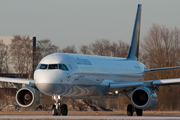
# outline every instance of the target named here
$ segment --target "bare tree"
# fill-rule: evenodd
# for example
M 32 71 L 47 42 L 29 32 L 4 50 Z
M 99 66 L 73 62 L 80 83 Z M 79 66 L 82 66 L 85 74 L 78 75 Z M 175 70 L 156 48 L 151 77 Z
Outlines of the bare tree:
M 174 66 L 179 66 L 180 64 L 180 58 L 179 60 L 180 54 L 180 30 L 176 28 L 172 29 L 168 28 L 165 26 L 161 26 L 157 24 L 153 24 L 151 28 L 149 30 L 147 34 L 144 38 L 144 43 L 140 46 L 142 46 L 142 52 L 143 50 L 141 61 L 149 68 L 169 67 Z M 180 88 L 176 86 L 172 86 L 174 87 L 160 87 L 160 92 L 158 93 L 159 101 L 157 105 L 157 109 L 170 110 L 179 109 L 180 105 L 180 103 L 175 100 L 180 98 L 179 94 Z M 145 80 L 150 79 L 152 80 L 174 78 L 180 78 L 180 73 L 179 75 L 180 70 L 176 69 L 177 70 L 172 70 L 160 71 L 153 73 L 148 73 L 145 78 Z
M 179 30 L 176 28 L 175 28 L 171 30 L 170 29 L 165 27 L 165 26 L 160 27 L 162 26 L 155 24 L 153 24 L 148 33 L 144 38 L 144 43 L 142 46 L 143 54 L 144 58 L 143 62 L 144 61 L 148 68 L 154 68 L 163 67 L 176 66 L 180 65 L 180 59 L 179 61 L 180 54 L 179 49 L 180 51 L 180 30 Z M 174 74 L 171 76 L 169 76 L 173 73 L 178 70 L 169 70 L 171 71 L 163 71 L 161 75 L 159 73 L 159 79 L 166 78 L 178 77 L 179 76 L 180 78 L 179 74 Z M 170 72 L 172 71 L 172 73 Z M 168 72 L 168 74 L 166 73 Z
M 48 39 L 43 39 L 45 40 L 41 40 L 37 41 L 37 45 L 35 55 L 35 61 L 34 62 L 35 66 L 37 66 L 41 59 L 46 56 L 50 54 L 59 52 L 60 51 L 58 46 L 52 44 L 52 42 Z
M 111 44 L 110 40 L 104 39 L 99 39 L 101 40 L 96 40 L 95 43 L 91 43 L 89 46 L 85 45 L 82 45 L 80 48 L 80 52 L 84 54 L 91 54 L 103 56 L 107 56 L 120 57 L 126 57 L 128 54 L 129 49 L 129 45 L 126 43 L 120 40 L 119 39 L 119 43 L 118 44 L 114 42 Z
M 118 44 L 114 42 L 113 43 L 111 47 L 112 56 L 117 57 L 127 57 L 129 51 L 129 47 L 130 47 L 128 44 L 120 40 L 119 39 L 119 44 Z
M 83 55 L 84 54 L 90 55 L 91 53 L 89 46 L 85 45 L 83 45 L 80 47 L 80 51 Z
M 42 53 L 41 54 L 41 58 L 45 57 L 47 55 L 54 53 L 59 52 L 59 47 L 55 45 L 53 45 L 51 41 L 48 39 L 43 39 L 45 40 L 41 40 L 37 41 L 37 46 L 38 52 Z
M 75 53 L 76 55 L 77 51 L 74 45 L 70 46 L 68 46 L 61 50 L 61 52 L 66 53 Z
M 4 63 L 3 71 L 4 73 L 8 73 L 12 71 L 9 69 L 10 65 L 9 67 L 10 61 L 10 56 L 8 50 L 9 52 L 9 48 L 8 45 L 5 45 L 5 50 Z
M 9 49 L 11 56 L 11 62 L 14 66 L 15 71 L 19 73 L 20 76 L 18 77 L 22 77 L 24 73 L 25 74 L 31 74 L 32 72 L 32 41 L 29 36 L 25 36 L 15 35 L 10 45 L 10 51 Z
M 8 50 L 8 46 L 3 43 L 3 40 L 0 40 L 0 73 L 8 73 L 9 71 L 8 67 L 9 67 L 8 63 L 9 61 Z
M 91 43 L 89 46 L 90 51 L 91 50 L 94 55 L 107 56 L 111 56 L 111 47 L 110 40 L 104 39 L 99 39 L 101 40 L 96 40 L 95 43 Z

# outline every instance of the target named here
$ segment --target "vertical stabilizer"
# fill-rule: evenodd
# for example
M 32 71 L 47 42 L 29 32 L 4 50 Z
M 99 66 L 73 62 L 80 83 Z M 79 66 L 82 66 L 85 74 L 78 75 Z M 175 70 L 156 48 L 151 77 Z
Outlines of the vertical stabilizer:
M 139 44 L 140 30 L 141 16 L 141 9 L 142 5 L 140 4 L 138 4 L 137 12 L 135 22 L 134 24 L 134 28 L 132 38 L 131 45 L 129 51 L 129 55 L 128 53 L 127 59 L 136 60 L 138 59 L 139 48 Z

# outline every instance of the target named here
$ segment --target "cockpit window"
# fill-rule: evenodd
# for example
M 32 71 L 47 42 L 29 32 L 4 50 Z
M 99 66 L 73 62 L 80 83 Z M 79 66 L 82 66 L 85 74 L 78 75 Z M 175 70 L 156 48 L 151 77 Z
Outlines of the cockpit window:
M 48 70 L 49 69 L 58 69 L 58 65 L 56 64 L 49 64 Z
M 36 69 L 37 70 L 40 68 L 41 64 L 39 64 Z
M 67 71 L 69 70 L 67 66 L 64 64 L 39 64 L 37 68 L 36 69 L 36 70 L 41 69 L 58 69 L 62 70 Z
M 38 69 L 47 69 L 47 66 L 49 65 L 45 64 L 41 64 L 40 68 Z
M 69 70 L 65 64 L 59 64 L 59 69 L 63 70 L 67 70 L 68 71 Z

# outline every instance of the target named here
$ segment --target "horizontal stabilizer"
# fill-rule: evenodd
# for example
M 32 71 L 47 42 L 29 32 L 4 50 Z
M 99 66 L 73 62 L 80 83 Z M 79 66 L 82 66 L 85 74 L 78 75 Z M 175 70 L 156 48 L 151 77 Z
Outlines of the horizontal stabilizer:
M 154 71 L 165 70 L 172 69 L 176 69 L 180 68 L 180 66 L 176 66 L 178 67 L 169 67 L 159 68 L 149 69 L 145 69 L 144 73 L 145 72 L 149 72 Z

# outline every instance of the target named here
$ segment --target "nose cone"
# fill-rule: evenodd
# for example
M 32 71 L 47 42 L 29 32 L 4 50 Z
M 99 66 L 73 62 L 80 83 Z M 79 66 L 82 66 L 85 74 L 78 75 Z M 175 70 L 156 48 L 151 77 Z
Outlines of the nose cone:
M 52 95 L 54 90 L 55 92 L 57 88 L 56 89 L 57 84 L 61 84 L 60 83 L 61 78 L 63 78 L 63 73 L 61 71 L 51 70 L 38 70 L 36 71 L 35 71 L 34 75 L 34 79 L 36 87 L 43 93 L 47 95 Z

